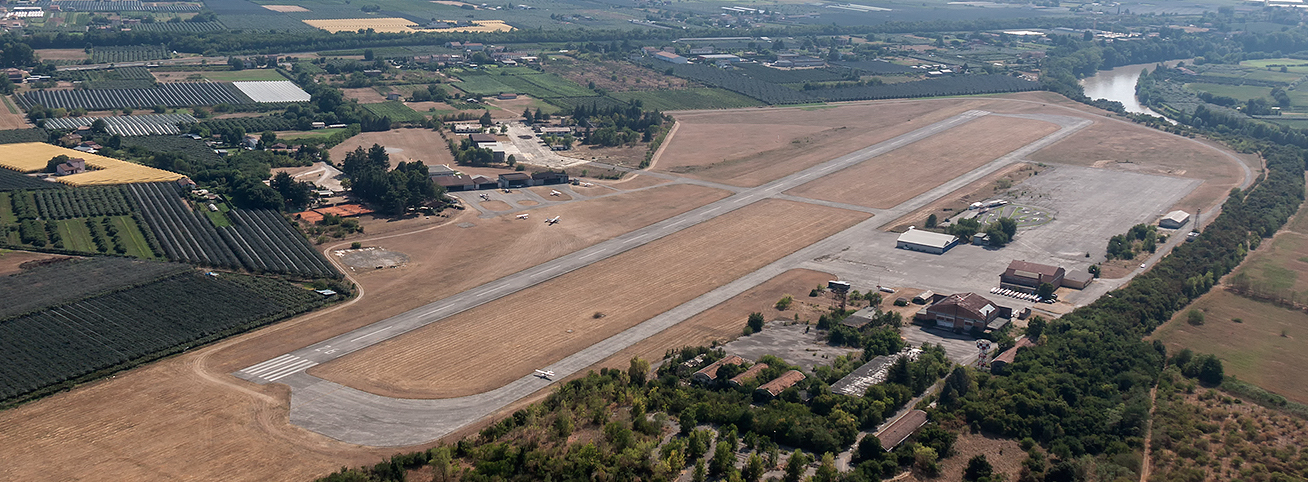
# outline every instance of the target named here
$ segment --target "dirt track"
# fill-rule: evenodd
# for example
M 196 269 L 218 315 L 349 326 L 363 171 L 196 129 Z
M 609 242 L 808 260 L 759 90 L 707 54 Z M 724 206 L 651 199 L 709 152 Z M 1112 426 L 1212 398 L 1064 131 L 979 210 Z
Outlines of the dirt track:
M 667 310 L 864 219 L 866 214 L 772 199 L 755 204 L 540 285 L 312 369 L 309 374 L 379 395 L 408 398 L 453 398 L 494 389 Z M 478 347 L 476 358 L 460 347 Z

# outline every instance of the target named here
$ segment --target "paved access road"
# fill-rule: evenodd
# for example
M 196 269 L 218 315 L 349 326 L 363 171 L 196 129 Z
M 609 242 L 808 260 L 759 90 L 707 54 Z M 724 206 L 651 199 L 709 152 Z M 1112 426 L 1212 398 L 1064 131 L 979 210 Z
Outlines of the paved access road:
M 416 400 L 381 397 L 308 375 L 304 370 L 597 262 L 764 199 L 782 197 L 782 192 L 990 114 L 983 111 L 970 111 L 754 188 L 742 189 L 730 197 L 482 285 L 453 296 L 238 371 L 234 375 L 258 383 L 280 382 L 292 387 L 291 423 L 345 442 L 374 446 L 404 446 L 427 442 L 454 431 L 549 385 L 550 381 L 528 375 L 491 392 L 453 399 Z M 558 379 L 583 370 L 627 347 L 748 290 L 808 260 L 837 251 L 887 223 L 1081 129 L 1091 124 L 1087 119 L 1044 115 L 1031 117 L 1058 123 L 1062 129 L 888 210 L 870 210 L 879 215 L 800 250 L 773 263 L 563 359 L 543 369 L 552 370 Z

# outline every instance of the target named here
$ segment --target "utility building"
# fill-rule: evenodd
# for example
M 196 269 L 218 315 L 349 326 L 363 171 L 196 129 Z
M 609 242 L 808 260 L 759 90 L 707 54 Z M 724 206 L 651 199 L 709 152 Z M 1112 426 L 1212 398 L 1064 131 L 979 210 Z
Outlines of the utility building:
M 942 254 L 954 246 L 958 243 L 958 238 L 952 235 L 931 232 L 927 231 L 918 230 L 911 228 L 898 238 L 897 244 L 897 248 L 930 253 L 935 254 Z
M 1190 219 L 1190 215 L 1186 211 L 1178 210 L 1169 213 L 1159 221 L 1159 227 L 1170 229 L 1178 229 L 1187 224 Z
M 1066 272 L 1064 268 L 1045 265 L 1018 260 L 1014 260 L 1000 276 L 1000 288 L 1035 294 L 1041 284 L 1048 283 L 1057 288 L 1063 286 L 1064 278 Z

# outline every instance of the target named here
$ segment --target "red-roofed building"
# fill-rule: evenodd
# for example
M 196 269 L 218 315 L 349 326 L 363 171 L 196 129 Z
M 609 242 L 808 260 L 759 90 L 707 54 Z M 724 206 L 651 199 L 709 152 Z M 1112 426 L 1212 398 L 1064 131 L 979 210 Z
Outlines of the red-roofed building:
M 744 359 L 735 355 L 731 355 L 714 362 L 693 374 L 692 379 L 697 382 L 705 384 L 711 383 L 717 381 L 718 375 L 718 370 L 725 365 L 740 365 L 744 363 Z

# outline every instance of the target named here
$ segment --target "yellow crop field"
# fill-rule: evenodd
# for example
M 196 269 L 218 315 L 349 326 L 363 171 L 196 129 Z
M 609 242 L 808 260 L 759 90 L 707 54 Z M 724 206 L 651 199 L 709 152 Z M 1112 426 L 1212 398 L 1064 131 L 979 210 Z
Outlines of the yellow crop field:
M 331 32 L 349 31 L 353 32 L 362 29 L 372 29 L 377 32 L 386 33 L 393 33 L 414 32 L 417 24 L 409 20 L 401 18 L 356 18 L 352 19 L 307 19 L 302 21 L 308 25 Z
M 515 28 L 499 20 L 473 20 L 474 26 L 462 26 L 442 28 L 421 29 L 422 31 L 433 32 L 494 32 L 511 31 Z M 447 21 L 453 24 L 454 21 Z
M 6 155 L 0 157 L 0 167 L 23 172 L 33 172 L 43 170 L 52 158 L 60 155 L 84 159 L 88 168 L 88 172 L 59 177 L 58 181 L 67 185 L 82 186 L 175 181 L 185 176 L 180 174 L 119 160 L 43 143 L 28 143 L 6 144 L 0 147 Z

